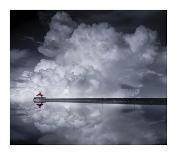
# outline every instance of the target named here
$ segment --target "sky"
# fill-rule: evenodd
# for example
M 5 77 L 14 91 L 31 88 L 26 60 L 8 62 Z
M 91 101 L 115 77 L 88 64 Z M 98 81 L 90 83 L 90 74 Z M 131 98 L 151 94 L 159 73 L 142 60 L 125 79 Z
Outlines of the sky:
M 11 87 L 11 144 L 167 144 L 166 125 L 166 106 L 143 106 L 111 105 L 95 105 L 85 104 L 53 103 L 47 104 L 39 110 L 32 101 L 33 97 L 40 91 L 44 93 L 46 97 L 146 97 L 150 98 L 157 97 L 166 97 L 167 85 L 167 76 L 166 72 L 167 68 L 166 60 L 167 50 L 166 11 L 78 11 L 71 11 L 67 10 L 59 11 L 10 11 L 10 59 L 11 73 L 10 77 Z

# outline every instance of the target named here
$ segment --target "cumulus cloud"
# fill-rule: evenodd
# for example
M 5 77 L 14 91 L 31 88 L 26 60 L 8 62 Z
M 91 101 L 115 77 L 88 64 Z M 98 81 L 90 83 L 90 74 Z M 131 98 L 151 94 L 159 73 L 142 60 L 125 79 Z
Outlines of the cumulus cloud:
M 43 46 L 39 47 L 39 52 L 40 52 L 46 56 L 50 57 L 54 57 L 61 53 L 65 51 L 68 47 L 66 46 L 67 40 L 71 35 L 73 31 L 76 26 L 76 23 L 73 21 L 72 20 L 70 16 L 64 12 L 60 13 L 57 13 L 52 19 L 50 25 L 50 31 L 46 34 L 44 44 L 43 42 Z
M 140 90 L 139 92 L 133 95 L 133 97 L 141 96 L 141 88 L 144 87 L 143 79 L 149 74 L 153 74 L 158 77 L 160 82 L 165 85 L 164 81 L 166 77 L 164 70 L 160 72 L 151 66 L 156 63 L 161 63 L 167 60 L 164 55 L 159 57 L 162 48 L 157 42 L 157 33 L 143 26 L 138 27 L 134 33 L 130 34 L 126 34 L 116 31 L 112 26 L 107 23 L 102 23 L 90 25 L 83 24 L 77 25 L 68 14 L 59 12 L 51 19 L 50 28 L 45 37 L 43 45 L 38 48 L 39 52 L 50 58 L 48 59 L 43 59 L 35 66 L 34 71 L 26 71 L 18 78 L 24 80 L 21 82 L 17 82 L 15 88 L 11 89 L 11 102 L 17 102 L 27 110 L 36 127 L 43 133 L 49 133 L 53 132 L 58 135 L 64 130 L 68 131 L 63 138 L 70 141 L 74 141 L 79 138 L 69 134 L 71 130 L 76 128 L 77 135 L 84 136 L 76 143 L 106 143 L 110 141 L 110 143 L 121 143 L 120 137 L 115 137 L 116 131 L 109 134 L 109 129 L 104 130 L 106 122 L 101 119 L 101 112 L 97 106 L 82 105 L 78 104 L 74 105 L 53 103 L 44 106 L 42 110 L 37 109 L 30 103 L 36 92 L 41 91 L 48 96 L 53 97 L 132 97 L 132 94 L 128 93 L 123 87 L 124 86 Z M 101 133 L 105 133 L 104 137 L 99 137 Z M 54 135 L 50 134 L 46 137 L 48 139 Z M 149 135 L 148 140 L 155 136 L 153 135 Z M 121 119 L 115 121 L 124 121 L 125 118 Z M 45 141 L 45 137 L 39 140 L 41 141 Z M 137 143 L 142 140 L 139 140 L 131 143 Z M 142 119 L 141 125 L 145 124 Z M 96 135 L 99 139 L 94 139 Z M 113 110 L 115 107 L 110 106 Z

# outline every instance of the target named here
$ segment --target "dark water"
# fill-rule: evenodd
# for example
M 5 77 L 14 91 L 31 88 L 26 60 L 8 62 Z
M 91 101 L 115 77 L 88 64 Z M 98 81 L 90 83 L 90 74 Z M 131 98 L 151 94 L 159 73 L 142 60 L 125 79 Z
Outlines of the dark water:
M 103 114 L 105 113 L 103 128 L 104 129 L 100 131 L 106 131 L 110 134 L 114 134 L 119 136 L 118 141 L 109 139 L 100 143 L 101 144 L 116 144 L 120 145 L 125 144 L 132 144 L 132 140 L 134 144 L 142 144 L 146 145 L 151 144 L 163 145 L 167 144 L 167 106 L 163 105 L 152 105 L 154 106 L 147 105 L 141 106 L 141 108 L 135 105 L 128 105 L 124 106 L 121 110 L 113 109 L 110 114 L 106 114 L 107 108 L 109 108 L 109 105 L 104 105 L 102 111 L 103 109 Z M 62 145 L 63 144 L 87 144 L 87 142 L 82 143 L 82 141 L 78 140 L 72 141 L 74 140 L 66 139 L 64 135 L 70 133 L 77 134 L 77 129 L 61 129 L 62 133 L 60 136 L 60 140 L 58 141 L 55 140 L 55 136 L 53 136 L 53 140 L 47 141 L 49 142 L 43 141 L 38 141 L 43 137 L 48 136 L 48 133 L 42 133 L 35 127 L 34 122 L 24 122 L 22 119 L 25 117 L 29 117 L 25 111 L 15 104 L 11 104 L 10 131 L 10 145 L 21 145 L 44 144 L 51 144 L 53 145 L 58 144 Z M 155 141 L 150 138 L 145 135 L 155 135 Z M 100 132 L 99 135 L 100 137 L 104 133 Z M 55 133 L 50 133 L 50 135 L 53 134 Z M 138 123 L 143 122 L 145 123 Z M 100 108 L 101 110 L 101 105 Z M 121 134 L 121 139 L 120 136 Z M 79 135 L 78 138 L 79 139 Z

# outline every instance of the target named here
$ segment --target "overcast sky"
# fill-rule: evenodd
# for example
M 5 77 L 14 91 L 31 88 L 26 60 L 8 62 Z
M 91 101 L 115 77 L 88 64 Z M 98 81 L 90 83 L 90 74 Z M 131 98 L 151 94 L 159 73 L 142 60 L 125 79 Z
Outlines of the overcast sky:
M 147 97 L 166 97 L 167 78 L 166 69 L 166 11 L 11 11 L 11 86 L 11 143 L 14 144 L 166 144 L 166 106 L 138 106 L 134 107 L 130 106 L 110 105 L 103 106 L 99 105 L 77 104 L 73 105 L 66 103 L 55 103 L 47 104 L 40 109 L 31 101 L 38 91 L 42 91 L 47 97 Z

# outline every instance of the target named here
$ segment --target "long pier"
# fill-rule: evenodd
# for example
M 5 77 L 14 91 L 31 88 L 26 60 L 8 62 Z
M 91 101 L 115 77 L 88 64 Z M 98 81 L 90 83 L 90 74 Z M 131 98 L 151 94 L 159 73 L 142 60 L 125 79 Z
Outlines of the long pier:
M 126 104 L 143 105 L 166 105 L 167 103 L 167 98 L 54 98 L 38 97 L 34 97 L 33 101 L 34 103 L 38 103 L 55 102 L 60 102 L 77 103 L 85 103 L 102 104 Z

